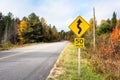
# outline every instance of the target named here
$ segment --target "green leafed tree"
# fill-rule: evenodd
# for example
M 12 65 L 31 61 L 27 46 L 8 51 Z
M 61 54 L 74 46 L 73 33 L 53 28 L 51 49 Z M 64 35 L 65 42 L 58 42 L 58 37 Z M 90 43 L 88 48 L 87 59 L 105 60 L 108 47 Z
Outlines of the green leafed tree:
M 106 33 L 110 33 L 111 32 L 111 28 L 110 24 L 106 23 L 102 24 L 97 32 L 98 35 Z

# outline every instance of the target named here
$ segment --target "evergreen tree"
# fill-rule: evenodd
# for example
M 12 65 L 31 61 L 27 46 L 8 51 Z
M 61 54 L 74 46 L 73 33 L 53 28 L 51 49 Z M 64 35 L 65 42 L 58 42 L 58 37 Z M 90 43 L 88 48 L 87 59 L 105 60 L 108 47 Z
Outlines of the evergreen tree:
M 39 42 L 43 41 L 43 30 L 42 32 L 43 28 L 38 16 L 34 13 L 31 13 L 28 17 L 28 19 L 26 31 L 24 34 L 25 40 L 26 38 L 25 42 L 28 43 L 28 42 L 31 43 L 35 42 Z
M 65 38 L 65 31 L 63 30 L 61 30 L 60 35 L 62 40 L 66 39 Z
M 117 20 L 116 15 L 116 14 L 114 11 L 113 14 L 111 21 L 111 29 L 114 30 L 112 29 L 116 27 Z
M 110 23 L 110 19 L 107 19 L 107 23 L 111 24 Z

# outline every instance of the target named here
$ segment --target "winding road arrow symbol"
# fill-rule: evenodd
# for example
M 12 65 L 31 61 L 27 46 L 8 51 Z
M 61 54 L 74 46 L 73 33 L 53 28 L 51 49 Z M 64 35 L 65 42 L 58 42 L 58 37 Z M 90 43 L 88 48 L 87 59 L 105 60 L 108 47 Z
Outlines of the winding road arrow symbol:
M 79 19 L 77 22 L 78 23 L 77 26 L 78 30 L 79 29 L 78 33 L 79 35 L 82 30 L 80 26 L 80 24 L 83 22 Z

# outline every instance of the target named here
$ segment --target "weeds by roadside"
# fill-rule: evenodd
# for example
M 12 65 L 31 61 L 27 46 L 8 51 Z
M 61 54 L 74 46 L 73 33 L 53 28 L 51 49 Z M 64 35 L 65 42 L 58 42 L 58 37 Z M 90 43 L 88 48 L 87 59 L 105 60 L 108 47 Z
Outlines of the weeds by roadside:
M 103 76 L 104 80 L 120 80 L 120 51 L 118 51 L 118 48 L 120 48 L 119 45 L 120 44 L 117 40 L 113 42 L 115 43 L 113 45 L 111 42 L 111 38 L 109 34 L 106 34 L 102 35 L 98 37 L 97 36 L 96 43 L 96 50 L 94 53 L 90 47 L 88 52 L 87 50 L 87 52 L 91 55 L 91 61 L 90 59 L 91 67 L 92 67 L 94 72 L 101 74 Z
M 89 67 L 90 63 L 89 61 L 91 57 L 88 53 L 85 52 L 87 51 L 82 50 L 81 57 L 81 76 L 78 76 L 78 59 L 77 50 L 72 43 L 69 43 L 61 54 L 58 61 L 57 62 L 50 75 L 49 75 L 47 80 L 103 80 L 101 76 L 102 75 L 96 74 L 94 71 L 93 73 L 92 69 L 90 65 Z
M 13 44 L 10 42 L 6 42 L 1 44 L 0 45 L 0 51 L 7 50 L 15 48 L 26 47 L 24 46 L 29 46 L 37 44 L 38 43 L 25 44 L 22 45 L 18 44 Z M 41 43 L 43 43 L 42 41 Z

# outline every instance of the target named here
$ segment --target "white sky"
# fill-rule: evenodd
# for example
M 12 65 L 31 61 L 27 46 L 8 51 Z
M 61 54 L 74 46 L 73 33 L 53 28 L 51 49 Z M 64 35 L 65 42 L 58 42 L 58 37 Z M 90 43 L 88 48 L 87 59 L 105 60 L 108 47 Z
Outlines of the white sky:
M 119 20 L 120 16 L 120 0 L 0 0 L 0 12 L 2 12 L 5 16 L 8 12 L 12 12 L 14 16 L 15 17 L 19 17 L 21 20 L 24 16 L 28 16 L 28 15 L 33 12 L 40 17 L 44 17 L 47 22 L 47 24 L 55 25 L 57 27 L 58 31 L 63 30 L 68 31 L 69 29 L 68 27 L 71 22 L 78 16 L 80 15 L 81 16 L 88 22 L 93 16 L 93 12 L 92 11 L 94 6 L 96 9 L 96 19 L 99 24 L 102 19 L 106 19 L 110 18 L 110 20 L 114 11 L 117 13 L 117 17 Z

